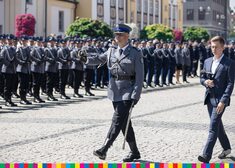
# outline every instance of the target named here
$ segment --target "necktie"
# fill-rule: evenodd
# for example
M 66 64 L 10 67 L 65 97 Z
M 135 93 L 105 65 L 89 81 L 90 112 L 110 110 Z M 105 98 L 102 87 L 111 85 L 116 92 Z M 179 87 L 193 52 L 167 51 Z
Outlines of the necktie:
M 119 50 L 120 55 L 122 55 L 123 51 L 124 50 L 120 49 Z

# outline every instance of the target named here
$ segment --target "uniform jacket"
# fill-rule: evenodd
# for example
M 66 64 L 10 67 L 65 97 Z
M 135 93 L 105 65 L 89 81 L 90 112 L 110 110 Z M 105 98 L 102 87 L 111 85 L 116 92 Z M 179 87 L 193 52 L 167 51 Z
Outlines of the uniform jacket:
M 25 74 L 29 74 L 30 70 L 30 51 L 29 47 L 19 47 L 18 49 L 17 47 L 16 55 L 17 63 L 16 72 L 24 73 Z
M 109 68 L 112 75 L 119 76 L 117 75 L 124 76 L 135 76 L 135 80 L 116 80 L 115 78 L 111 78 L 109 81 L 108 92 L 108 98 L 114 102 L 134 99 L 139 100 L 141 94 L 144 76 L 144 72 L 143 57 L 140 51 L 136 48 L 130 45 L 123 51 L 122 55 L 121 56 L 117 48 L 115 48 L 111 47 L 107 52 L 96 57 L 89 57 L 87 63 L 88 64 L 95 65 L 104 63 L 107 61 L 108 68 Z
M 71 65 L 71 69 L 75 69 L 78 70 L 83 71 L 83 66 L 84 66 L 82 61 L 81 61 L 79 57 L 78 59 L 78 53 L 79 49 L 76 48 L 74 49 L 70 52 L 71 62 L 72 60 Z
M 37 73 L 44 73 L 45 71 L 45 62 L 44 60 L 45 56 L 44 49 L 40 47 L 34 47 L 30 53 L 30 57 L 32 62 L 31 65 L 31 71 Z
M 182 65 L 183 61 L 181 48 L 176 48 L 175 50 L 175 54 L 176 64 L 178 65 Z
M 83 49 L 81 50 L 86 50 L 87 53 L 89 57 L 97 57 L 95 56 L 99 55 L 99 53 L 97 49 L 95 47 L 91 46 L 85 46 L 81 48 Z M 85 65 L 84 68 L 87 69 L 93 69 L 93 71 L 96 67 L 97 66 L 89 65 Z
M 56 73 L 58 71 L 57 56 L 57 52 L 56 48 L 47 47 L 49 48 L 45 48 L 45 58 L 46 62 L 45 69 L 46 72 L 51 72 Z
M 15 74 L 16 72 L 16 64 L 15 66 L 16 58 L 16 51 L 14 47 L 5 46 L 2 50 L 0 56 L 2 61 L 2 65 L 1 72 L 4 73 Z
M 207 104 L 208 101 L 211 101 L 212 105 L 216 107 L 219 102 L 223 102 L 226 106 L 229 106 L 230 102 L 230 97 L 233 91 L 234 83 L 235 65 L 234 61 L 233 61 L 225 56 L 221 59 L 220 63 L 217 68 L 214 75 L 214 85 L 215 85 L 212 89 L 207 88 L 206 91 L 205 95 L 204 104 Z M 213 57 L 206 59 L 204 63 L 204 68 L 202 69 L 206 72 L 211 72 L 212 63 L 213 61 Z M 201 77 L 200 81 L 203 86 L 207 86 L 203 83 L 208 79 L 208 76 L 205 74 L 202 74 Z
M 182 51 L 182 65 L 189 66 L 191 66 L 191 61 L 190 52 L 188 48 L 183 48 Z
M 64 48 L 60 48 L 57 53 L 58 63 L 58 69 L 69 69 L 70 67 L 70 60 L 71 62 L 70 54 L 70 50 L 66 47 Z

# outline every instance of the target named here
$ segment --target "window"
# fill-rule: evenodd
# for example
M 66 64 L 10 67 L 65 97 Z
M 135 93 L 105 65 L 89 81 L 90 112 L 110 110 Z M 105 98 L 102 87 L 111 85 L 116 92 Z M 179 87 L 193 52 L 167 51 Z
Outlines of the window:
M 201 10 L 199 8 L 198 13 L 198 19 L 201 20 L 205 20 L 205 11 L 206 13 L 205 9 Z
M 103 5 L 97 5 L 97 14 L 99 17 L 103 17 L 104 10 L 103 9 Z
M 32 5 L 33 4 L 33 0 L 26 0 L 26 3 Z
M 118 3 L 119 8 L 124 8 L 124 0 L 119 0 Z
M 64 32 L 64 11 L 59 11 L 59 32 Z
M 116 6 L 116 0 L 111 0 L 110 6 Z
M 103 4 L 103 0 L 97 0 L 97 3 Z
M 152 14 L 153 14 L 153 6 L 154 8 L 153 4 L 153 0 L 150 0 L 149 3 L 149 13 Z
M 0 34 L 4 33 L 3 32 L 3 27 L 4 26 L 0 25 Z M 0 1 L 1 1 L 2 0 L 0 0 Z
M 194 20 L 194 9 L 187 9 L 186 14 L 187 21 L 188 20 Z
M 137 11 L 140 12 L 141 10 L 141 0 L 137 0 Z
M 148 0 L 144 0 L 144 13 L 147 13 L 148 11 Z

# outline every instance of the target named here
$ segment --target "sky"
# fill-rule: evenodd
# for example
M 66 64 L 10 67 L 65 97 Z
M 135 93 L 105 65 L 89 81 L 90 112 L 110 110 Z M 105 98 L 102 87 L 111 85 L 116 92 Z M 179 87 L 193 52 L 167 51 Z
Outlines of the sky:
M 230 0 L 230 6 L 233 10 L 235 6 L 235 0 Z

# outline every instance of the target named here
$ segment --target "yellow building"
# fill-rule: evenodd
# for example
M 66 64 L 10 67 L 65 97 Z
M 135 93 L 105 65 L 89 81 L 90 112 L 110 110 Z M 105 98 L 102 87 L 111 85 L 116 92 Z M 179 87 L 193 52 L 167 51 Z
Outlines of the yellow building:
M 183 14 L 183 4 L 182 0 L 89 0 L 83 1 L 85 0 L 80 0 L 76 12 L 78 17 L 89 17 L 93 19 L 99 19 L 104 21 L 108 24 L 112 26 L 116 25 L 118 23 L 135 23 L 141 30 L 145 25 L 160 23 L 168 26 L 172 28 L 182 29 Z

